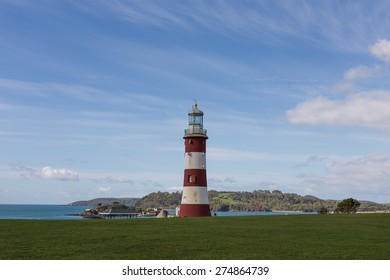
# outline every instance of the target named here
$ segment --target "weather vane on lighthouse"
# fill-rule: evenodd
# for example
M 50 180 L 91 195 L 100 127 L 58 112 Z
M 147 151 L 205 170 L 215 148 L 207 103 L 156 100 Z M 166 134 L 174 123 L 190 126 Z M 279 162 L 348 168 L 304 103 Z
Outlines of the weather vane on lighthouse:
M 206 166 L 206 149 L 207 131 L 203 127 L 203 117 L 204 113 L 199 109 L 196 99 L 192 109 L 188 114 L 189 119 L 188 129 L 185 129 L 184 139 L 185 149 L 184 179 L 183 182 L 183 191 L 179 214 L 180 217 L 190 217 L 211 216 L 208 198 Z

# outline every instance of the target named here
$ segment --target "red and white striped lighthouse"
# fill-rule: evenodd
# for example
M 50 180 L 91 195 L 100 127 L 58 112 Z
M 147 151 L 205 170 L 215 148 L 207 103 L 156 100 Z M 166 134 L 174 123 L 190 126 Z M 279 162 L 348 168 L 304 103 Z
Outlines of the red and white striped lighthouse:
M 191 217 L 210 216 L 210 210 L 208 198 L 206 166 L 206 150 L 207 130 L 203 129 L 203 117 L 204 113 L 200 110 L 198 108 L 196 101 L 188 115 L 189 119 L 188 129 L 185 129 L 184 141 L 185 147 L 185 156 L 184 173 L 183 192 L 179 215 L 181 217 Z

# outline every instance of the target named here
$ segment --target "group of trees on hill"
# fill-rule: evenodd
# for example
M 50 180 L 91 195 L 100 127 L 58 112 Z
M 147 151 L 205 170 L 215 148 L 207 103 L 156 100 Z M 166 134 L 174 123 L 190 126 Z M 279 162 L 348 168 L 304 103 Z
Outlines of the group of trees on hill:
M 345 204 L 353 206 L 350 214 L 357 210 L 362 211 L 390 210 L 389 206 L 379 204 L 365 201 L 359 202 L 355 200 L 342 203 L 336 200 L 323 200 L 313 196 L 303 196 L 292 193 L 284 193 L 278 190 L 271 191 L 267 190 L 258 190 L 250 192 L 243 191 L 235 192 L 224 192 L 212 190 L 208 192 L 210 207 L 213 211 L 294 211 L 317 212 L 326 211 L 326 213 L 330 212 L 341 213 L 349 213 Z M 180 205 L 182 193 L 178 192 L 168 193 L 170 192 L 154 192 L 139 200 L 135 206 L 143 209 L 160 207 L 173 209 Z
M 284 193 L 278 190 L 268 191 L 270 190 L 256 190 L 251 192 L 245 191 L 230 192 L 210 190 L 208 193 L 209 197 L 210 208 L 214 211 L 293 211 L 316 212 L 323 214 L 330 212 L 339 213 L 354 213 L 357 211 L 367 211 L 390 210 L 390 205 L 385 205 L 372 202 L 364 201 L 359 202 L 351 198 L 343 201 L 329 200 L 323 200 L 313 196 L 303 196 L 292 193 Z M 88 201 L 80 201 L 72 203 L 71 205 L 87 205 L 104 208 L 104 205 L 110 205 L 116 202 L 121 203 L 113 207 L 118 207 L 124 205 L 137 209 L 158 208 L 173 209 L 181 204 L 182 192 L 153 192 L 141 198 L 105 198 L 95 199 Z
M 273 211 L 277 210 L 284 211 L 308 211 L 313 212 L 318 211 L 319 214 L 326 214 L 330 211 L 325 205 L 329 207 L 333 207 L 333 201 L 326 203 L 324 201 L 312 196 L 301 196 L 294 194 L 284 194 L 279 191 L 229 192 L 223 192 L 211 191 L 209 195 L 212 210 L 217 211 Z M 136 206 L 129 206 L 117 201 L 110 204 L 103 204 L 99 203 L 96 207 L 90 210 L 95 213 L 103 212 L 109 209 L 124 209 L 136 212 L 149 208 L 176 208 L 180 203 L 182 194 L 179 192 L 174 193 L 162 192 L 156 192 L 150 194 L 139 200 Z M 352 198 L 349 198 L 337 203 L 333 213 L 348 214 L 356 213 L 361 203 Z
M 283 193 L 278 190 L 271 191 L 267 190 L 258 190 L 251 192 L 224 192 L 210 191 L 209 196 L 210 204 L 219 211 L 299 211 L 313 212 L 317 211 L 322 207 L 326 207 L 332 209 L 336 208 L 335 201 L 325 201 L 313 196 L 302 196 L 297 194 Z
M 136 206 L 144 209 L 151 208 L 160 208 L 158 207 L 169 209 L 173 209 L 177 207 L 177 206 L 181 204 L 182 193 L 180 192 L 175 192 L 171 193 L 167 192 L 153 192 L 146 196 L 145 196 L 139 200 L 136 204 Z

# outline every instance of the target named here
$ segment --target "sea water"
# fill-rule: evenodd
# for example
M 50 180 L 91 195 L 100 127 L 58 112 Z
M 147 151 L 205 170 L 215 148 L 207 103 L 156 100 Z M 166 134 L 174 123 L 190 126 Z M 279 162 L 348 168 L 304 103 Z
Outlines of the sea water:
M 29 205 L 23 204 L 0 204 L 0 219 L 25 219 L 48 220 L 79 220 L 83 218 L 80 216 L 73 216 L 82 212 L 86 209 L 91 207 L 85 206 L 79 206 L 57 205 L 39 205 L 33 204 Z M 284 212 L 217 212 L 216 216 L 252 216 L 279 215 L 302 214 L 312 214 L 314 213 L 298 212 Z M 168 213 L 172 215 L 176 212 L 173 210 Z
M 49 220 L 51 219 L 56 220 L 72 220 L 83 219 L 79 216 L 74 216 L 84 211 L 89 207 L 83 206 L 78 206 L 56 205 L 38 205 L 34 204 L 30 205 L 22 204 L 0 204 L 0 219 L 26 219 Z

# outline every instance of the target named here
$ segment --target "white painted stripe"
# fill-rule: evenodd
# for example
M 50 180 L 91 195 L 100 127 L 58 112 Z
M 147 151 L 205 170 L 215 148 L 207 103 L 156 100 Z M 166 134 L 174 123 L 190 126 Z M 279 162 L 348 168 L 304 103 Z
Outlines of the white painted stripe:
M 206 154 L 201 152 L 188 152 L 186 153 L 185 154 L 185 160 L 184 169 L 206 169 Z
M 208 200 L 208 196 L 207 187 L 184 187 L 183 190 L 182 200 L 181 203 L 184 204 L 209 204 Z

